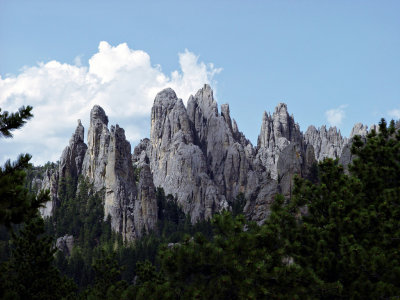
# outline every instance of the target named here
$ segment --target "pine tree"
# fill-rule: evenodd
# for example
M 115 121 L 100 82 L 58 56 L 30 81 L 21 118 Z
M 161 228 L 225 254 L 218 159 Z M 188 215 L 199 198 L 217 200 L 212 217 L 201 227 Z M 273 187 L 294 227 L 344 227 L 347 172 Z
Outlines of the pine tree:
M 55 249 L 51 238 L 45 235 L 44 222 L 41 217 L 37 216 L 26 223 L 18 234 L 13 233 L 11 244 L 11 259 L 2 266 L 0 295 L 2 299 L 57 299 L 73 297 L 74 284 L 69 280 L 60 276 L 59 272 L 53 265 Z
M 359 137 L 355 138 L 352 151 L 356 157 L 350 168 L 350 175 L 346 175 L 338 162 L 328 159 L 319 165 L 319 182 L 315 184 L 297 177 L 294 200 L 286 208 L 299 215 L 297 226 L 284 228 L 285 237 L 292 246 L 298 243 L 299 247 L 292 247 L 290 256 L 304 269 L 312 269 L 317 277 L 318 286 L 313 296 L 320 299 L 345 298 L 357 299 L 388 298 L 400 295 L 400 251 L 400 228 L 399 224 L 400 214 L 400 133 L 395 131 L 393 122 L 388 128 L 386 122 L 381 120 L 379 133 L 372 131 L 364 140 Z
M 0 166 L 0 225 L 6 225 L 8 228 L 13 223 L 17 224 L 29 219 L 36 214 L 37 209 L 48 200 L 44 192 L 37 197 L 29 195 L 28 191 L 24 186 L 24 182 L 26 175 L 25 170 L 31 166 L 29 161 L 32 157 L 28 154 L 18 156 L 17 162 L 11 163 L 9 159 L 2 168 Z M 6 111 L 2 113 L 0 108 L 0 137 L 4 137 L 8 138 L 12 137 L 11 131 L 20 128 L 33 116 L 31 112 L 32 106 L 25 107 L 21 107 L 18 112 L 10 114 Z

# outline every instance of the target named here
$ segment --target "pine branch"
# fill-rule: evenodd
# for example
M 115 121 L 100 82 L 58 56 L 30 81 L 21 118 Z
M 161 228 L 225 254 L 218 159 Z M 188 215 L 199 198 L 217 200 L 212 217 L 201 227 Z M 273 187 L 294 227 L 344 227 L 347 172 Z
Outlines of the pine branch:
M 0 137 L 3 136 L 6 138 L 10 138 L 13 136 L 11 132 L 13 130 L 21 128 L 26 122 L 28 120 L 33 117 L 32 110 L 32 106 L 26 106 L 28 107 L 23 106 L 19 108 L 18 112 L 10 114 L 8 111 L 3 111 L 5 112 L 1 113 L 1 107 L 0 110 Z

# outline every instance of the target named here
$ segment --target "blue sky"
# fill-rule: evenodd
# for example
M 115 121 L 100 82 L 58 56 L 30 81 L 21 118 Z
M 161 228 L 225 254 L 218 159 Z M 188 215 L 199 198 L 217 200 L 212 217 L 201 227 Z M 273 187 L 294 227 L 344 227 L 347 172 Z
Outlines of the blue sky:
M 337 125 L 344 135 L 348 136 L 354 123 L 361 122 L 370 125 L 378 122 L 380 118 L 400 118 L 400 2 L 396 1 L 71 1 L 37 1 L 0 0 L 0 108 L 10 110 L 24 103 L 34 105 L 36 120 L 15 135 L 15 140 L 2 140 L 0 162 L 21 152 L 31 152 L 35 164 L 57 159 L 75 127 L 77 118 L 81 118 L 87 130 L 87 114 L 95 100 L 109 107 L 110 123 L 120 123 L 134 147 L 140 138 L 149 136 L 149 110 L 152 104 L 149 99 L 158 87 L 171 84 L 182 98 L 200 88 L 202 80 L 209 82 L 215 90 L 219 104 L 229 102 L 232 117 L 236 119 L 240 129 L 255 143 L 260 129 L 263 111 L 273 111 L 277 103 L 284 101 L 304 132 L 309 125 Z M 147 88 L 146 92 L 136 90 L 144 84 Z M 108 65 L 117 60 L 118 68 Z M 150 82 L 159 79 L 157 85 Z

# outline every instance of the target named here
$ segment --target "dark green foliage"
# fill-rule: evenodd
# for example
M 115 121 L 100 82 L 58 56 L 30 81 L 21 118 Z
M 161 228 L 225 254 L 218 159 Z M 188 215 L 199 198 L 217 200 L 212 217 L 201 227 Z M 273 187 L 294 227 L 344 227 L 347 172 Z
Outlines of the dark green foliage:
M 85 299 L 121 299 L 122 293 L 126 290 L 128 285 L 126 281 L 121 280 L 121 267 L 116 259 L 114 254 L 106 254 L 105 251 L 102 251 L 99 259 L 93 264 L 93 268 L 95 272 L 95 282 L 93 286 L 88 289 L 85 293 Z
M 26 106 L 22 106 L 16 113 L 11 113 L 11 114 L 7 111 L 3 111 L 5 112 L 1 113 L 1 107 L 0 110 L 0 137 L 2 136 L 7 138 L 11 138 L 13 136 L 12 135 L 11 131 L 17 129 L 21 128 L 26 122 L 28 120 L 33 117 L 32 111 L 32 107 L 30 106 L 24 107 Z
M 140 270 L 136 288 L 136 299 L 261 299 L 265 298 L 278 299 L 286 298 L 294 299 L 298 296 L 305 297 L 308 293 L 310 284 L 313 280 L 311 276 L 294 263 L 288 263 L 284 258 L 284 246 L 279 238 L 279 224 L 260 226 L 246 222 L 243 216 L 233 217 L 229 212 L 225 212 L 220 215 L 216 215 L 213 219 L 214 237 L 211 241 L 207 239 L 199 232 L 192 238 L 188 235 L 182 242 L 171 247 L 164 247 L 160 253 L 161 272 L 157 273 L 148 265 L 137 266 Z
M 75 283 L 82 289 L 93 282 L 95 273 L 92 267 L 92 262 L 101 256 L 102 249 L 112 254 L 114 245 L 119 242 L 119 238 L 116 234 L 111 232 L 110 218 L 104 220 L 104 215 L 103 192 L 94 193 L 92 185 L 82 178 L 79 179 L 79 189 L 75 180 L 68 178 L 60 184 L 62 191 L 60 194 L 60 205 L 56 210 L 53 216 L 46 219 L 46 224 L 47 232 L 55 237 L 65 236 L 66 234 L 74 236 L 74 248 L 70 257 L 65 257 L 61 255 L 56 257 L 56 263 L 61 272 L 74 279 Z
M 16 162 L 11 163 L 8 159 L 3 167 L 0 167 L 0 225 L 6 225 L 9 229 L 12 223 L 17 224 L 28 220 L 34 216 L 37 210 L 42 204 L 48 200 L 46 193 L 41 193 L 38 197 L 28 194 L 28 190 L 24 186 L 26 174 L 25 170 L 31 166 L 29 161 L 32 157 L 28 154 L 19 156 Z M 0 137 L 4 137 L 8 138 L 12 137 L 11 131 L 20 128 L 33 116 L 31 112 L 33 107 L 29 106 L 25 107 L 23 105 L 18 112 L 9 114 L 6 110 L 2 114 L 0 109 Z
M 350 169 L 350 175 L 346 175 L 337 161 L 329 159 L 320 164 L 318 172 L 314 172 L 313 183 L 305 179 L 295 178 L 294 198 L 285 201 L 282 196 L 277 196 L 271 210 L 270 218 L 261 226 L 245 222 L 241 216 L 234 218 L 226 213 L 215 217 L 213 221 L 215 232 L 213 239 L 209 240 L 197 233 L 192 239 L 188 235 L 184 241 L 171 247 L 165 247 L 160 253 L 160 269 L 158 273 L 150 264 L 138 265 L 139 278 L 136 286 L 129 289 L 130 296 L 139 299 L 151 298 L 164 299 L 337 299 L 389 299 L 400 296 L 400 133 L 395 131 L 393 121 L 388 128 L 383 120 L 380 125 L 380 133 L 373 132 L 364 140 L 356 137 L 352 151 L 356 158 Z
M 233 216 L 237 216 L 244 213 L 243 212 L 243 211 L 246 204 L 246 200 L 243 193 L 239 193 L 232 203 L 230 203 L 230 204 L 232 208 L 232 214 Z
M 291 256 L 304 268 L 312 268 L 321 282 L 315 297 L 321 299 L 342 298 L 367 299 L 388 298 L 400 295 L 400 228 L 399 224 L 400 214 L 400 133 L 395 134 L 393 125 L 388 128 L 382 119 L 379 135 L 375 132 L 370 133 L 365 142 L 359 137 L 355 138 L 352 151 L 356 158 L 350 168 L 350 176 L 345 175 L 341 166 L 336 161 L 326 160 L 319 166 L 320 180 L 319 184 L 314 185 L 307 181 L 300 179 L 296 179 L 296 188 L 294 201 L 288 208 L 298 213 L 301 207 L 307 206 L 308 212 L 301 219 L 297 227 L 286 226 L 285 234 L 290 244 L 300 243 L 300 247 L 291 249 Z M 287 236 L 289 232 L 292 236 Z
M 43 219 L 39 217 L 34 217 L 20 230 L 18 234 L 13 234 L 11 242 L 11 255 L 10 260 L 2 265 L 0 297 L 8 299 L 59 299 L 63 297 L 67 298 L 73 296 L 74 287 L 73 283 L 69 280 L 60 276 L 59 272 L 53 265 L 54 256 L 55 250 L 52 245 L 52 239 L 45 235 Z
M 3 167 L 0 167 L 0 225 L 5 225 L 10 227 L 12 223 L 17 224 L 30 219 L 35 215 L 39 207 L 49 200 L 48 193 L 43 192 L 36 196 L 30 193 L 25 187 L 25 181 L 26 173 L 25 171 L 30 165 L 29 161 L 31 157 L 28 153 L 24 155 L 20 155 L 16 162 L 12 163 L 8 160 Z

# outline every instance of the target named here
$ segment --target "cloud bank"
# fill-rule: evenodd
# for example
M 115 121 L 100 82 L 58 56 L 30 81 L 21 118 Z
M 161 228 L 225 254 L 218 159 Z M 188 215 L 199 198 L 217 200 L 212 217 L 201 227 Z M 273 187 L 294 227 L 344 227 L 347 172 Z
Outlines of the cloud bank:
M 328 110 L 325 112 L 325 116 L 329 125 L 331 126 L 335 126 L 339 127 L 342 123 L 342 122 L 345 117 L 345 113 L 344 109 L 348 106 L 346 105 L 342 105 L 337 108 L 332 109 Z
M 123 128 L 133 147 L 140 139 L 149 135 L 150 122 L 149 118 L 152 104 L 157 93 L 164 88 L 169 87 L 173 88 L 179 97 L 186 102 L 190 95 L 194 93 L 206 83 L 210 84 L 215 86 L 214 76 L 222 70 L 213 65 L 199 61 L 199 57 L 187 50 L 178 54 L 180 69 L 168 75 L 164 73 L 159 65 L 152 65 L 149 55 L 143 51 L 130 49 L 126 43 L 113 46 L 102 40 L 99 44 L 98 51 L 88 60 L 88 66 L 82 66 L 81 57 L 77 56 L 74 65 L 59 62 L 54 60 L 31 67 L 25 67 L 18 76 L 0 77 L 0 106 L 2 110 L 15 111 L 22 105 L 33 105 L 34 118 L 27 123 L 21 130 L 14 131 L 14 139 L 1 139 L 0 156 L 0 162 L 4 163 L 7 158 L 15 159 L 19 153 L 29 153 L 33 155 L 32 163 L 42 164 L 48 161 L 57 161 L 75 128 L 77 119 L 81 119 L 86 131 L 88 127 L 90 110 L 96 103 L 104 108 L 112 124 L 118 123 Z

